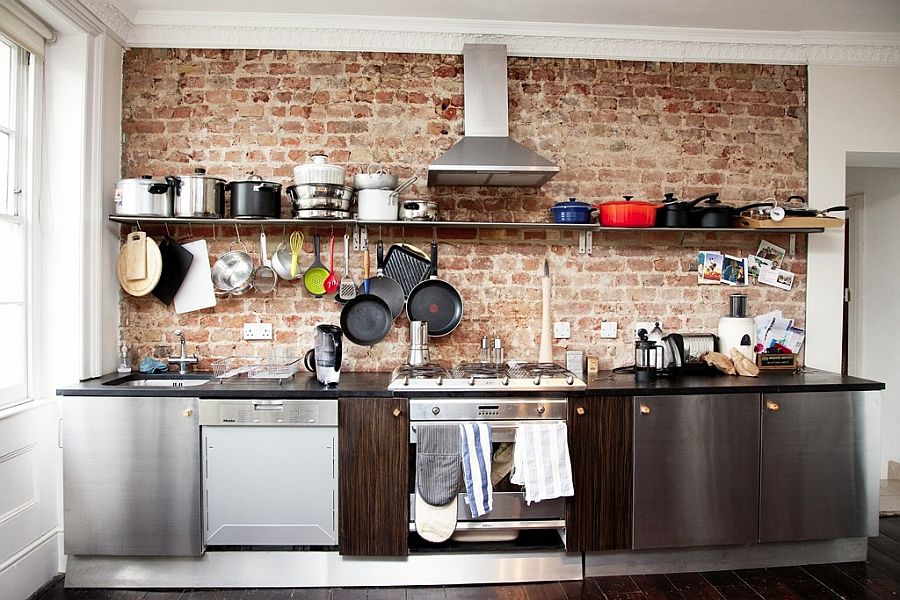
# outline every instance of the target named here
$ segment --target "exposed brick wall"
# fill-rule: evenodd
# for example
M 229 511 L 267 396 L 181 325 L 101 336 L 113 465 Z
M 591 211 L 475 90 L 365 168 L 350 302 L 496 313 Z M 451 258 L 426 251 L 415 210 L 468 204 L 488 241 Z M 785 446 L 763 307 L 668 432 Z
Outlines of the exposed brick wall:
M 375 159 L 402 176 L 420 176 L 410 195 L 435 199 L 449 219 L 547 221 L 547 207 L 570 195 L 597 202 L 628 194 L 658 200 L 667 190 L 689 199 L 714 190 L 732 204 L 806 193 L 806 69 L 799 66 L 671 63 L 509 58 L 510 135 L 560 165 L 560 174 L 539 190 L 499 188 L 425 188 L 426 166 L 461 137 L 463 126 L 462 61 L 460 56 L 323 52 L 135 49 L 125 53 L 123 176 L 183 174 L 198 164 L 229 180 L 252 170 L 266 178 L 288 181 L 295 166 L 321 150 L 353 172 Z M 744 255 L 754 251 L 762 237 L 786 247 L 788 235 L 605 232 L 594 237 L 594 256 L 578 255 L 578 237 L 567 232 L 442 230 L 440 275 L 460 288 L 465 304 L 464 322 L 453 334 L 433 341 L 433 356 L 442 362 L 477 358 L 480 336 L 500 334 L 511 358 L 536 359 L 540 314 L 540 264 L 549 257 L 554 277 L 553 318 L 572 321 L 573 335 L 567 346 L 600 356 L 604 369 L 628 363 L 632 358 L 630 324 L 640 319 L 659 319 L 667 331 L 714 331 L 732 287 L 696 285 L 696 274 L 686 271 L 698 249 L 716 249 Z M 122 298 L 123 337 L 143 353 L 181 327 L 204 360 L 266 350 L 268 344 L 240 342 L 241 324 L 252 319 L 274 323 L 277 343 L 311 345 L 311 326 L 322 321 L 338 323 L 340 304 L 308 297 L 299 284 L 281 282 L 275 293 L 221 301 L 215 309 L 179 316 L 153 298 Z M 791 292 L 760 286 L 747 287 L 753 313 L 779 308 L 803 322 L 807 240 L 798 235 L 796 254 L 785 266 L 798 274 Z M 405 358 L 408 327 L 402 316 L 387 339 L 372 348 L 349 347 L 347 365 L 360 370 L 389 369 Z M 195 229 L 194 234 L 210 238 L 213 255 L 222 253 L 234 238 L 233 228 Z M 387 243 L 403 238 L 426 248 L 431 231 L 396 228 L 382 231 Z M 617 320 L 621 331 L 618 340 L 599 339 L 600 320 Z M 242 227 L 254 250 L 259 228 Z M 269 227 L 270 247 L 280 239 L 281 228 Z M 351 255 L 352 269 L 359 280 L 361 257 Z M 553 356 L 562 363 L 564 347 L 557 344 Z M 300 264 L 311 263 L 309 242 Z M 311 237 L 313 228 L 297 225 Z

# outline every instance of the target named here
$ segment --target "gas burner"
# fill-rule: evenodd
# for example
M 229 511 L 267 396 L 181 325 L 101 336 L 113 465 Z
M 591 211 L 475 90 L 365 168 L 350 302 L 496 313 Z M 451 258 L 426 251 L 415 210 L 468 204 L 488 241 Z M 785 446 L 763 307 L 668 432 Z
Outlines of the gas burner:
M 522 363 L 510 369 L 510 376 L 516 378 L 526 378 L 539 376 L 544 377 L 564 376 L 573 374 L 561 366 L 554 363 Z
M 394 369 L 392 379 L 402 378 L 417 379 L 432 379 L 440 377 L 449 378 L 451 374 L 444 368 L 435 364 L 429 364 L 420 366 L 402 365 Z
M 474 377 L 476 379 L 500 378 L 507 375 L 506 365 L 497 365 L 489 363 L 461 363 L 451 370 L 452 377 L 458 379 L 466 379 Z

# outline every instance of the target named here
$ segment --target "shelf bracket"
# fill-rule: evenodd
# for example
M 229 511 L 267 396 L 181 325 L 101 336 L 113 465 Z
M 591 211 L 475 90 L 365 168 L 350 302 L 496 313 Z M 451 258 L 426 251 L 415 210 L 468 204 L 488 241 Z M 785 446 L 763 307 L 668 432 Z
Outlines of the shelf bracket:
M 582 254 L 592 255 L 592 243 L 593 231 L 579 231 L 579 253 Z
M 353 239 L 353 247 L 354 251 L 360 251 L 368 249 L 368 243 L 367 226 L 357 224 L 354 226 Z
M 789 237 L 789 254 L 791 258 L 795 258 L 796 246 L 796 234 L 792 233 Z

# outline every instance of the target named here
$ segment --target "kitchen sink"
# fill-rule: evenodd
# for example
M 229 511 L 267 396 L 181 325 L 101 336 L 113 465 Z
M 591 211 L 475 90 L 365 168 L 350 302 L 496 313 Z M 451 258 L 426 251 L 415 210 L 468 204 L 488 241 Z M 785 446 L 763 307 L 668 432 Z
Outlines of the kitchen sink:
M 125 387 L 146 387 L 169 388 L 178 388 L 199 386 L 208 383 L 211 378 L 209 373 L 198 373 L 194 375 L 161 374 L 157 375 L 137 374 L 130 375 L 109 381 L 103 384 L 108 386 Z

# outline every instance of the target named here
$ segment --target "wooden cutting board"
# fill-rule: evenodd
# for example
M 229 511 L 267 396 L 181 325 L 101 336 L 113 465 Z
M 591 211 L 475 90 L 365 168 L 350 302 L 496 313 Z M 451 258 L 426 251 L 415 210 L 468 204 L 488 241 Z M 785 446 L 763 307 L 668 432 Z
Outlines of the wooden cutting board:
M 125 244 L 125 278 L 130 281 L 135 281 L 144 280 L 147 276 L 147 252 L 146 233 L 142 231 L 128 233 Z
M 742 228 L 765 229 L 792 228 L 832 228 L 843 227 L 845 222 L 844 219 L 823 216 L 813 217 L 796 217 L 786 216 L 782 221 L 775 221 L 771 219 L 761 219 L 753 217 L 741 217 L 735 222 L 736 226 Z
M 150 293 L 156 286 L 160 278 L 162 270 L 162 262 L 160 250 L 154 241 L 145 239 L 145 251 L 146 255 L 145 266 L 145 277 L 140 279 L 129 279 L 127 273 L 129 257 L 127 243 L 120 248 L 117 265 L 117 273 L 119 282 L 124 291 L 133 296 L 144 296 Z

